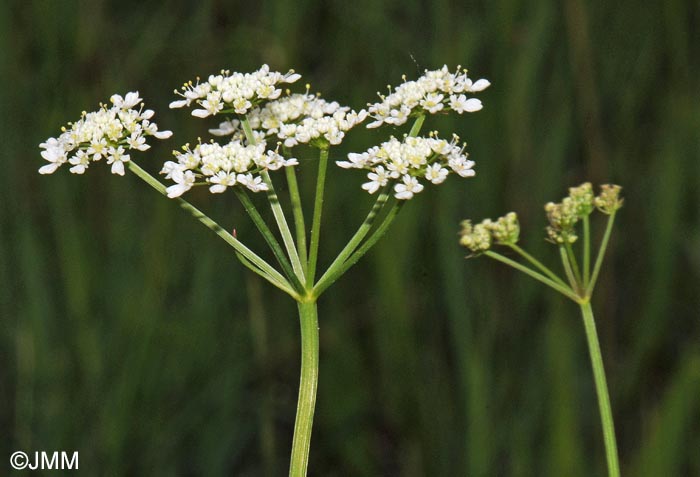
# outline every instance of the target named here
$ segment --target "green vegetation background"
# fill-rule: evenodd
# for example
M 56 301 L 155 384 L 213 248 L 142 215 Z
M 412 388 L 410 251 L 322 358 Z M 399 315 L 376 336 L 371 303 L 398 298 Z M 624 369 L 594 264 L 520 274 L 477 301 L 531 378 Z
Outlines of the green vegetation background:
M 310 469 L 316 476 L 603 476 L 605 467 L 598 413 L 582 327 L 576 306 L 488 259 L 466 260 L 457 243 L 458 221 L 518 211 L 522 218 L 525 245 L 539 256 L 556 256 L 544 240 L 542 205 L 584 180 L 622 183 L 626 197 L 595 303 L 626 477 L 700 476 L 700 14 L 697 2 L 679 0 L 449 1 L 201 1 L 5 0 L 0 8 L 0 129 L 2 136 L 0 190 L 0 474 L 6 474 L 12 450 L 79 450 L 82 475 L 285 475 L 298 380 L 298 331 L 293 302 L 244 272 L 226 244 L 134 177 L 116 178 L 104 167 L 93 167 L 83 178 L 62 170 L 53 177 L 38 176 L 40 142 L 114 93 L 139 90 L 162 128 L 175 130 L 174 138 L 134 157 L 152 173 L 181 144 L 206 135 L 205 122 L 166 108 L 174 89 L 187 80 L 226 68 L 247 72 L 265 62 L 278 69 L 296 68 L 324 96 L 358 108 L 375 98 L 376 91 L 430 68 L 461 64 L 494 84 L 481 97 L 486 107 L 479 114 L 431 119 L 426 127 L 461 133 L 477 165 L 478 177 L 429 188 L 405 208 L 392 230 L 372 252 L 322 298 L 320 387 Z M 331 168 L 320 264 L 326 266 L 364 217 L 371 200 L 360 188 L 363 175 Z M 264 250 L 234 197 L 192 193 L 190 198 L 259 251 Z M 331 159 L 369 147 L 393 131 L 354 131 Z M 316 162 L 302 151 L 301 175 L 308 198 Z

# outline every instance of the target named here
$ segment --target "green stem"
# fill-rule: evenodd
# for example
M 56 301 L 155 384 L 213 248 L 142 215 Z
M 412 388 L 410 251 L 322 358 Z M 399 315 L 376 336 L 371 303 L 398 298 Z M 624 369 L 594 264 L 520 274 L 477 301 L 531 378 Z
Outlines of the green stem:
M 293 269 L 300 281 L 304 282 L 304 272 L 292 236 L 291 231 L 287 223 L 286 218 L 268 171 L 264 169 L 260 174 L 264 182 L 267 186 L 266 194 L 271 206 L 275 220 L 277 224 L 283 240 L 287 253 L 290 258 Z M 248 120 L 247 116 L 242 116 L 241 121 L 248 144 L 255 145 L 256 141 L 251 127 Z
M 325 181 L 327 168 L 329 152 L 327 148 L 322 148 L 320 151 L 319 165 L 317 178 L 315 200 L 310 242 L 307 280 L 306 283 L 309 288 L 312 286 L 315 278 L 318 256 L 320 229 L 322 215 L 325 185 Z
M 604 256 L 608 245 L 615 217 L 615 211 L 609 216 L 607 225 L 596 260 L 590 281 L 587 286 L 586 292 L 589 297 L 594 290 L 595 284 L 599 275 Z
M 426 116 L 422 113 L 421 115 L 417 117 L 409 133 L 410 138 L 411 137 L 416 137 L 422 127 L 423 124 Z
M 516 244 L 508 244 L 509 247 L 518 253 L 524 258 L 541 271 L 551 279 L 562 286 L 566 287 L 566 283 L 558 276 L 555 273 Z
M 562 263 L 568 280 L 572 289 L 577 290 L 578 288 L 578 284 L 574 275 L 570 264 L 568 255 L 564 246 L 559 244 L 559 250 Z
M 294 289 L 289 286 L 287 282 L 283 283 L 272 277 L 251 262 L 237 251 L 234 250 L 234 252 L 239 261 L 247 268 L 261 277 L 273 285 L 296 299 L 298 299 L 300 295 Z
M 379 212 L 389 198 L 388 187 L 385 187 L 380 193 L 367 216 L 356 232 L 319 280 L 315 288 L 315 291 L 321 283 L 325 283 L 328 279 L 351 255 L 369 231 L 373 223 Z
M 297 247 L 302 265 L 308 266 L 305 220 L 301 201 L 301 197 L 296 176 L 296 170 L 294 166 L 285 167 L 285 171 L 289 189 L 293 210 L 293 214 L 295 226 L 295 230 L 297 241 Z M 308 267 L 304 271 L 308 276 Z
M 609 477 L 620 477 L 617 446 L 616 442 L 614 424 L 609 395 L 603 362 L 593 314 L 590 302 L 585 302 L 581 307 L 595 383 L 599 406 L 605 446 L 608 471 Z
M 569 257 L 569 261 L 572 267 L 572 270 L 576 279 L 576 283 L 578 284 L 579 288 L 583 289 L 584 287 L 582 280 L 582 278 L 578 264 L 578 262 L 576 258 L 571 245 L 568 241 L 565 245 L 567 256 Z
M 265 261 L 249 249 L 214 221 L 184 199 L 180 198 L 176 198 L 176 200 L 183 209 L 187 211 L 196 219 L 213 231 L 236 251 L 274 280 L 274 284 L 296 299 L 299 299 L 299 295 L 293 290 L 285 278 L 276 270 Z M 133 161 L 126 163 L 131 171 L 150 186 L 163 195 L 167 197 L 166 187 L 157 180 Z
M 587 287 L 589 283 L 590 279 L 590 225 L 589 216 L 585 215 L 583 218 L 584 244 L 583 245 L 584 248 L 583 253 L 583 287 Z
M 362 245 L 355 250 L 344 262 L 338 263 L 335 267 L 332 265 L 316 285 L 313 290 L 314 296 L 319 296 L 333 283 L 338 279 L 362 257 L 367 251 L 373 247 L 376 243 L 386 232 L 405 202 L 401 200 L 393 206 L 387 213 L 382 222 L 372 233 Z
M 301 374 L 293 440 L 289 476 L 294 477 L 305 477 L 307 472 L 310 445 L 318 381 L 319 331 L 318 325 L 317 306 L 315 301 L 298 303 L 301 332 Z
M 234 191 L 246 211 L 272 251 L 283 270 L 298 292 L 303 293 L 303 286 L 294 272 L 292 267 L 288 259 L 274 235 L 260 214 L 245 190 L 239 187 L 233 187 Z
M 527 267 L 496 252 L 488 250 L 484 254 L 494 259 L 512 267 L 522 272 L 548 286 L 559 292 L 578 303 L 580 302 L 580 298 L 569 287 L 563 286 L 557 283 L 543 275 Z

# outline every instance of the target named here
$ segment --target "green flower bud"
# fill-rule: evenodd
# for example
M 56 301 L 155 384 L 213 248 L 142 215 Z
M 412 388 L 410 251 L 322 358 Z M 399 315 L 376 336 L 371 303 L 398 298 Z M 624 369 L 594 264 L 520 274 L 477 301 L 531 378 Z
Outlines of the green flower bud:
M 495 222 L 491 222 L 487 225 L 493 238 L 497 243 L 505 245 L 518 243 L 517 242 L 519 238 L 520 228 L 517 216 L 513 211 L 500 218 Z
M 573 228 L 579 219 L 579 205 L 570 197 L 566 197 L 559 203 L 548 202 L 545 206 L 545 210 L 550 224 L 547 230 L 548 237 L 550 241 L 556 244 L 574 243 L 578 238 Z
M 595 207 L 594 204 L 594 195 L 592 186 L 590 182 L 586 182 L 577 187 L 571 187 L 569 190 L 569 196 L 578 217 L 582 218 L 591 214 Z
M 473 226 L 469 220 L 462 221 L 462 229 L 461 233 L 460 244 L 476 254 L 481 253 L 490 249 L 492 241 L 488 223 L 492 222 L 488 219 L 483 222 L 474 226 Z
M 594 204 L 603 214 L 610 215 L 622 207 L 623 199 L 619 197 L 621 189 L 621 186 L 612 184 L 601 185 L 601 194 L 595 198 Z

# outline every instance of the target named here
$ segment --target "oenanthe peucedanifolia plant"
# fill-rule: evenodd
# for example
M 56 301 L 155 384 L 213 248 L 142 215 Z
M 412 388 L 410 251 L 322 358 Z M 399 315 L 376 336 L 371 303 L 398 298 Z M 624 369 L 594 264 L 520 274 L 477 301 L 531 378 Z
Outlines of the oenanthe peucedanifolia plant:
M 490 85 L 484 78 L 474 82 L 462 68 L 452 72 L 446 67 L 428 72 L 415 81 L 406 81 L 358 112 L 310 93 L 310 85 L 300 94 L 281 89 L 301 78 L 292 70 L 285 74 L 273 72 L 265 65 L 253 73 L 220 72 L 204 81 L 188 82 L 176 93 L 180 98 L 170 104 L 171 108 L 193 107 L 191 114 L 197 118 L 223 117 L 209 131 L 215 138 L 183 146 L 160 170 L 172 184 L 167 187 L 137 164 L 130 155 L 132 150 L 145 151 L 150 147 L 145 140 L 150 136 L 165 140 L 173 133 L 159 130 L 151 120 L 154 111 L 143 108 L 138 92 L 111 96 L 111 106 L 101 105 L 97 112 L 83 113 L 81 119 L 63 129 L 62 134 L 41 144 L 43 158 L 49 162 L 39 172 L 48 175 L 67 162 L 72 173 L 83 174 L 90 165 L 104 158 L 120 176 L 128 169 L 158 192 L 179 202 L 180 206 L 233 247 L 236 257 L 249 269 L 296 300 L 301 326 L 301 377 L 290 464 L 290 476 L 306 476 L 318 377 L 319 329 L 316 303 L 319 297 L 380 239 L 397 215 L 403 204 L 423 190 L 425 183 L 440 184 L 452 173 L 464 178 L 474 176 L 473 164 L 456 135 L 447 141 L 434 132 L 419 137 L 426 116 L 437 113 L 478 111 L 483 107 L 481 101 L 471 96 Z M 388 125 L 397 128 L 413 120 L 410 131 L 360 153 L 347 153 L 347 160 L 335 161 L 340 168 L 368 170 L 368 180 L 361 188 L 377 197 L 364 221 L 318 280 L 317 265 L 326 174 L 331 148 L 340 145 L 347 131 L 371 117 L 368 129 Z M 206 187 L 213 195 L 233 191 L 269 247 L 279 268 L 255 253 L 221 226 L 181 197 L 192 188 Z M 296 174 L 299 164 L 292 154 L 299 144 L 318 149 L 318 167 L 309 235 Z M 293 234 L 270 173 L 283 169 L 287 182 L 294 226 Z M 272 231 L 252 201 L 249 193 L 263 193 L 268 200 L 280 236 Z
M 585 183 L 569 189 L 569 195 L 559 203 L 546 203 L 545 210 L 549 224 L 547 228 L 547 240 L 558 248 L 565 278 L 559 276 L 519 246 L 520 225 L 516 214 L 511 212 L 494 221 L 487 219 L 475 225 L 468 220 L 462 222 L 460 243 L 472 252 L 472 256 L 485 255 L 514 268 L 541 282 L 572 300 L 580 306 L 592 365 L 601 419 L 609 476 L 616 477 L 620 475 L 614 425 L 604 367 L 591 304 L 591 299 L 601 268 L 610 237 L 617 210 L 622 206 L 623 201 L 620 196 L 621 186 L 603 184 L 599 195 L 595 197 L 591 183 Z M 592 269 L 590 216 L 596 209 L 607 217 L 607 222 Z M 493 250 L 494 245 L 505 247 L 521 257 L 527 264 L 512 259 Z M 579 224 L 583 233 L 582 248 L 579 252 L 580 263 L 574 249 L 574 244 L 579 241 Z

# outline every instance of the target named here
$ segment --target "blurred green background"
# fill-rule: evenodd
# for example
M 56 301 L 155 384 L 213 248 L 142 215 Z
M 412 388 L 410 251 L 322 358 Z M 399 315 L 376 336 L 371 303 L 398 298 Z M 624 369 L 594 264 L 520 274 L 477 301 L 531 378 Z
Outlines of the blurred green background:
M 286 475 L 298 380 L 299 334 L 294 303 L 244 270 L 223 242 L 132 175 L 118 178 L 96 166 L 81 178 L 61 169 L 54 177 L 39 176 L 39 143 L 114 93 L 139 90 L 162 129 L 174 129 L 176 136 L 133 158 L 154 173 L 172 149 L 206 134 L 207 123 L 166 107 L 181 82 L 225 68 L 248 72 L 265 62 L 280 70 L 294 68 L 326 97 L 359 108 L 402 77 L 416 78 L 424 68 L 462 65 L 492 82 L 478 114 L 430 119 L 425 127 L 463 136 L 477 165 L 477 177 L 428 188 L 405 207 L 388 236 L 320 300 L 321 346 L 320 383 L 310 469 L 317 476 L 603 476 L 605 467 L 598 411 L 578 307 L 515 272 L 485 258 L 465 261 L 456 239 L 460 220 L 520 212 L 526 248 L 554 265 L 556 252 L 544 240 L 543 203 L 563 197 L 567 187 L 588 180 L 623 184 L 625 200 L 595 301 L 625 476 L 700 476 L 700 7 L 696 1 L 511 0 L 475 1 L 213 1 L 4 0 L 0 9 L 0 117 L 2 134 L 0 191 L 0 476 L 9 471 L 9 455 L 16 450 L 79 450 L 81 475 Z M 371 200 L 360 188 L 364 175 L 331 167 L 320 264 L 326 266 L 363 219 Z M 258 251 L 264 250 L 232 193 L 217 197 L 192 192 L 189 198 Z M 353 131 L 331 158 L 370 147 L 394 131 Z M 302 152 L 301 178 L 309 205 L 315 170 L 313 157 Z

